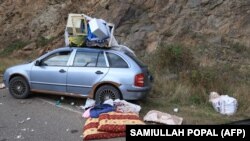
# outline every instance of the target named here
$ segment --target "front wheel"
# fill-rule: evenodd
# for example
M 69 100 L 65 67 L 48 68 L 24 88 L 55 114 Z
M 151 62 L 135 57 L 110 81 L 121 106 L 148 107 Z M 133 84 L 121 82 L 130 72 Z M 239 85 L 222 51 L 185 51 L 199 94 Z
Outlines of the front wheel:
M 18 99 L 23 99 L 28 97 L 30 93 L 30 88 L 28 82 L 22 77 L 18 76 L 16 77 L 15 77 L 10 80 L 9 87 L 9 91 L 12 96 Z
M 106 100 L 111 99 L 115 100 L 116 99 L 121 99 L 121 95 L 118 89 L 113 86 L 109 85 L 104 85 L 99 88 L 97 90 L 95 94 L 95 99 L 97 104 L 103 103 Z

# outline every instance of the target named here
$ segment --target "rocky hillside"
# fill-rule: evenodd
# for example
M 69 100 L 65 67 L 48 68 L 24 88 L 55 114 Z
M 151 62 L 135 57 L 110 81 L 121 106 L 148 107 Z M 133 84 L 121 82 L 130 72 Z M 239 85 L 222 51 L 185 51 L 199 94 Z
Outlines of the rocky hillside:
M 199 45 L 228 47 L 232 44 L 237 43 L 249 48 L 250 46 L 250 0 L 130 0 L 126 1 L 122 0 L 35 0 L 0 0 L 0 51 L 7 47 L 15 41 L 23 43 L 27 46 L 17 53 L 13 53 L 20 56 L 20 53 L 27 55 L 32 54 L 33 51 L 41 51 L 41 49 L 54 48 L 63 46 L 64 42 L 63 34 L 67 19 L 68 13 L 84 13 L 93 17 L 102 18 L 110 22 L 115 23 L 116 27 L 115 34 L 119 42 L 129 46 L 136 51 L 146 51 L 151 52 L 162 42 L 171 43 L 176 42 L 191 46 L 199 46 Z

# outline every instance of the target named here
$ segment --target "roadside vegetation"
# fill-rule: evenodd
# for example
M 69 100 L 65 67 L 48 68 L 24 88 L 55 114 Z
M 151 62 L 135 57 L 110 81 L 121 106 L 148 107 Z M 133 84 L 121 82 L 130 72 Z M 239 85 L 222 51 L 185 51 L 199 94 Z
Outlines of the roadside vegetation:
M 2 57 L 0 58 L 5 57 L 9 55 L 15 51 L 17 51 L 23 48 L 28 44 L 30 43 L 25 41 L 20 40 L 16 40 L 12 42 L 5 48 L 0 52 L 0 57 Z
M 35 44 L 33 52 L 29 55 L 23 55 L 13 56 L 13 52 L 14 53 L 23 49 L 25 46 L 30 44 L 32 42 L 28 41 L 24 41 L 19 39 L 12 42 L 5 48 L 2 50 L 0 50 L 0 56 L 1 60 L 0 65 L 0 74 L 3 74 L 5 69 L 11 66 L 18 64 L 27 62 L 33 59 L 38 57 L 38 53 L 35 49 L 39 48 L 43 48 L 53 41 L 57 37 L 46 37 L 40 36 L 34 41 L 35 43 Z
M 250 97 L 249 93 L 250 89 L 250 69 L 247 65 L 248 56 L 241 56 L 238 62 L 221 61 L 220 59 L 214 59 L 213 54 L 206 58 L 205 62 L 201 54 L 201 57 L 195 58 L 199 49 L 194 50 L 179 44 L 172 44 L 168 45 L 162 44 L 153 52 L 145 55 L 142 59 L 149 66 L 150 70 L 154 77 L 153 89 L 147 98 L 141 102 L 142 106 L 142 115 L 145 115 L 150 109 L 158 110 L 179 116 L 184 118 L 184 124 L 221 124 L 240 119 L 250 118 Z M 215 91 L 222 95 L 227 95 L 235 97 L 238 101 L 238 109 L 236 114 L 232 116 L 227 116 L 221 115 L 214 110 L 209 100 L 209 92 Z M 228 52 L 234 52 L 234 54 L 240 54 L 250 50 L 245 47 L 238 44 L 233 44 Z M 177 113 L 173 112 L 173 108 L 178 108 L 179 112 Z
M 11 43 L 5 48 L 1 51 L 0 52 L 0 59 L 1 57 L 0 66 L 0 74 L 2 74 L 6 68 L 11 67 L 9 66 L 15 65 L 20 63 L 24 61 L 25 56 L 12 57 L 11 55 L 12 53 L 21 49 L 25 47 L 25 46 L 29 43 L 21 40 L 16 40 Z

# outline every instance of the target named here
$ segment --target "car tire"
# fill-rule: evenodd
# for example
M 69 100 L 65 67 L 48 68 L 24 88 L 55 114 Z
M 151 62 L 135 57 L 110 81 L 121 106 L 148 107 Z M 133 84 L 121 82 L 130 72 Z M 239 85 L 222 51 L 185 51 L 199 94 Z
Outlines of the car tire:
M 28 97 L 30 93 L 30 88 L 28 83 L 25 78 L 24 78 L 20 76 L 15 76 L 17 77 L 12 78 L 9 83 L 9 91 L 11 95 L 15 98 L 19 99 L 23 99 Z
M 95 95 L 96 104 L 99 104 L 104 102 L 105 100 L 110 99 L 121 99 L 121 95 L 119 90 L 113 86 L 109 85 L 104 85 L 100 87 L 99 87 L 96 92 Z

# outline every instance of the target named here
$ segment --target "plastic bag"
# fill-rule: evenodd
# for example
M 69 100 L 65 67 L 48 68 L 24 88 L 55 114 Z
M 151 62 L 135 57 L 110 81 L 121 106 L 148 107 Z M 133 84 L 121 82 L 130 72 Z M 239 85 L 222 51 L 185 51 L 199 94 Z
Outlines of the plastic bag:
M 238 104 L 236 99 L 227 95 L 222 95 L 218 97 L 211 100 L 212 105 L 215 110 L 220 113 L 224 115 L 233 115 L 237 110 Z
M 83 107 L 85 110 L 89 108 L 94 106 L 95 104 L 95 100 L 88 98 L 85 103 L 85 106 Z

